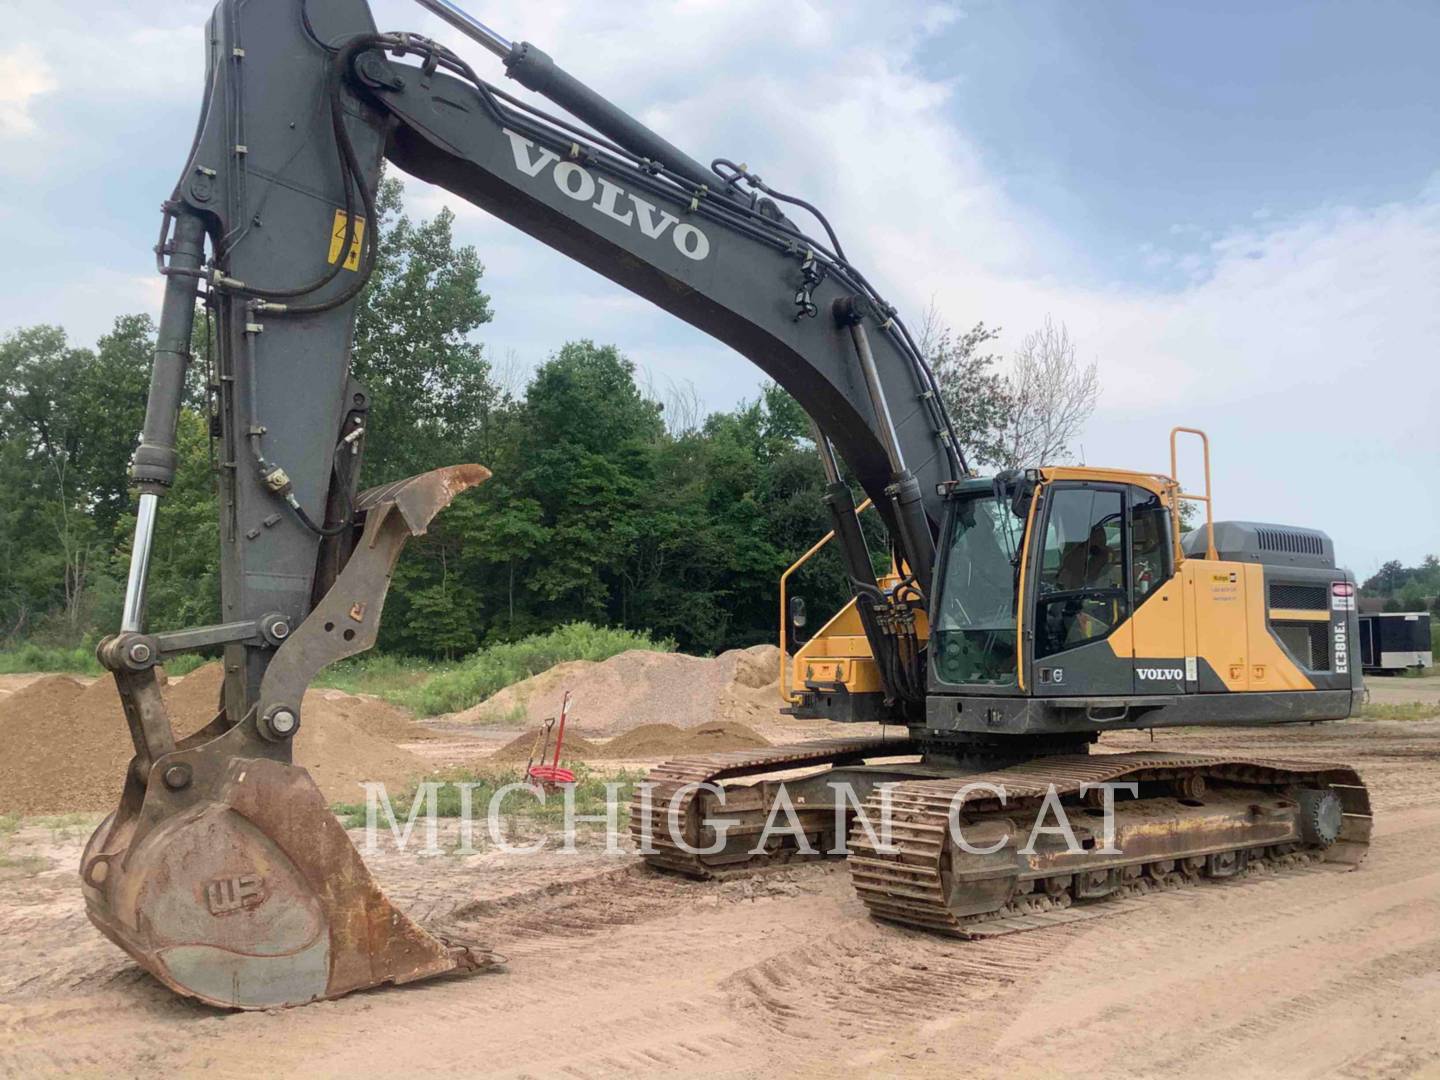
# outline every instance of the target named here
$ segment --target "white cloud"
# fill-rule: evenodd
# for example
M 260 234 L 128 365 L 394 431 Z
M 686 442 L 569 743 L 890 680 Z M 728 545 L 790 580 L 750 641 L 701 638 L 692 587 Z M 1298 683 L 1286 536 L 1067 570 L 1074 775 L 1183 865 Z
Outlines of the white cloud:
M 1091 463 L 1168 469 L 1167 432 L 1173 424 L 1199 424 L 1214 433 L 1216 496 L 1221 514 L 1312 523 L 1336 533 L 1344 556 L 1362 568 L 1394 553 L 1415 559 L 1440 539 L 1435 500 L 1414 500 L 1438 468 L 1429 414 L 1440 397 L 1440 307 L 1433 299 L 1440 273 L 1440 184 L 1407 201 L 1379 207 L 1327 207 L 1289 219 L 1266 206 L 1217 239 L 1181 222 L 1136 259 L 1179 285 L 1147 288 L 1096 281 L 1064 232 L 1019 206 L 949 113 L 967 85 L 927 78 L 911 59 L 936 18 L 953 18 L 951 9 L 895 6 L 879 21 L 863 7 L 788 7 L 785 34 L 777 38 L 764 3 L 666 5 L 490 4 L 485 16 L 500 32 L 536 41 L 561 63 L 700 158 L 717 153 L 746 161 L 776 186 L 803 194 L 826 209 L 855 261 L 914 318 L 933 297 L 956 325 L 982 319 L 1005 327 L 1007 348 L 1049 314 L 1066 322 L 1086 355 L 1100 363 L 1105 402 L 1083 442 Z M 549 338 L 609 333 L 663 378 L 694 378 L 718 408 L 751 391 L 759 377 L 656 313 L 637 312 L 623 326 L 603 317 L 593 298 L 607 287 L 522 238 L 462 209 L 458 229 L 483 245 L 501 323 L 508 306 L 534 309 L 516 293 L 543 292 Z M 445 27 L 430 30 L 473 55 L 479 53 Z M 500 65 L 480 53 L 476 69 L 495 79 Z M 522 268 L 526 278 L 511 282 L 509 266 Z
M 199 95 L 205 63 L 204 27 L 213 4 L 195 0 L 177 0 L 163 4 L 96 3 L 62 0 L 51 3 L 8 6 L 5 13 L 7 39 L 21 42 L 20 49 L 44 65 L 51 81 L 46 88 L 67 95 L 120 96 L 142 109 L 149 102 L 179 93 Z
M 26 136 L 35 132 L 36 124 L 30 110 L 34 99 L 54 89 L 57 83 L 50 66 L 37 48 L 28 44 L 22 44 L 0 52 L 0 138 Z
M 984 88 L 927 74 L 914 60 L 927 35 L 959 16 L 951 4 L 872 4 L 798 0 L 779 9 L 769 0 L 642 0 L 617 6 L 578 0 L 490 0 L 469 5 L 500 33 L 543 46 L 561 64 L 703 161 L 719 154 L 746 162 L 778 188 L 805 196 L 826 210 L 854 259 L 882 291 L 916 319 L 933 296 L 956 326 L 980 320 L 1004 326 L 1007 349 L 1048 314 L 1067 323 L 1083 353 L 1100 362 L 1105 403 L 1083 440 L 1090 462 L 1163 469 L 1168 427 L 1191 422 L 1215 434 L 1217 497 L 1223 515 L 1290 519 L 1329 528 L 1356 564 L 1393 555 L 1414 560 L 1440 541 L 1440 513 L 1428 492 L 1440 467 L 1431 417 L 1440 394 L 1436 342 L 1440 340 L 1440 182 L 1386 207 L 1322 207 L 1300 216 L 1265 205 L 1216 236 L 1181 219 L 1136 253 L 1137 279 L 1154 274 L 1151 288 L 1101 281 L 1065 224 L 1047 222 L 1016 198 L 981 149 L 954 123 L 955 103 Z M 410 183 L 410 208 L 426 217 L 444 204 L 457 210 L 456 235 L 480 248 L 497 319 L 480 333 L 494 355 L 535 363 L 570 337 L 615 341 L 663 382 L 693 380 L 714 408 L 753 394 L 760 374 L 731 352 L 453 197 Z M 125 96 L 142 108 L 199 108 L 202 30 L 210 2 L 97 6 L 73 1 L 24 7 L 6 35 L 31 62 L 29 80 L 0 77 L 0 107 L 27 117 L 40 94 L 65 95 L 77 134 L 103 145 L 105 132 L 83 131 L 85 103 Z M 379 27 L 429 32 L 468 55 L 481 75 L 523 94 L 494 58 L 407 1 L 374 0 Z M 46 310 L 93 310 L 98 300 L 131 311 L 135 293 L 96 293 L 95 281 L 43 282 Z M 176 129 L 173 156 L 179 161 L 190 133 Z M 117 144 L 113 168 L 127 168 L 130 150 Z M 11 215 L 28 212 L 19 197 L 5 200 Z M 135 204 L 148 224 L 154 198 Z M 139 249 L 124 265 L 139 268 L 148 255 Z M 53 80 L 36 90 L 36 70 Z

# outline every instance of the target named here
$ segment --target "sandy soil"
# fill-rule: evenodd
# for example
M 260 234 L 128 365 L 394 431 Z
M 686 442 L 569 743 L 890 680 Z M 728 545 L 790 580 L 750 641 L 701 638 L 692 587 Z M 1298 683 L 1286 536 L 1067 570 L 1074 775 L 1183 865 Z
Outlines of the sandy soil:
M 1367 676 L 1365 681 L 1373 703 L 1398 703 L 1419 702 L 1440 703 L 1440 675 L 1429 675 L 1421 677 L 1393 677 Z
M 111 679 L 81 680 L 63 675 L 11 677 L 12 693 L 0 698 L 0 813 L 36 814 L 107 810 L 118 800 L 133 749 L 118 693 Z M 379 780 L 399 788 L 425 771 L 428 762 L 403 748 L 408 739 L 420 746 L 437 736 L 414 722 L 406 712 L 374 697 L 350 695 L 337 690 L 313 689 L 305 693 L 301 727 L 294 744 L 295 761 L 307 768 L 328 801 L 350 803 L 363 796 L 362 781 Z M 210 663 L 165 685 L 164 694 L 177 738 L 203 727 L 215 714 L 223 675 L 219 663 Z
M 507 687 L 470 709 L 426 722 L 439 728 L 518 723 L 530 728 L 557 714 L 565 691 L 572 693 L 568 724 L 571 731 L 588 736 L 616 735 L 642 725 L 669 723 L 687 728 L 708 723 L 734 721 L 749 724 L 774 712 L 778 705 L 779 649 L 773 645 L 759 645 L 709 658 L 641 650 L 626 651 L 601 662 L 579 660 L 564 663 Z
M 977 943 L 946 941 L 873 923 L 853 897 L 843 867 L 816 864 L 734 882 L 694 883 L 662 876 L 591 846 L 576 855 L 375 856 L 370 862 L 392 897 L 421 917 L 457 910 L 509 960 L 504 973 L 354 995 L 340 1001 L 269 1014 L 227 1014 L 180 1000 L 153 982 L 87 925 L 73 873 L 86 828 L 32 818 L 7 841 L 0 881 L 0 1075 L 145 1074 L 380 1076 L 425 1074 L 583 1077 L 696 1074 L 743 1077 L 786 1075 L 1042 1076 L 1055 1075 L 1440 1077 L 1440 723 L 1342 723 L 1270 732 L 1162 732 L 1156 744 L 1197 751 L 1221 747 L 1356 762 L 1372 788 L 1378 823 L 1370 859 L 1355 874 L 1313 870 L 1168 893 L 1116 905 L 1111 917 Z M 1108 737 L 1106 748 L 1149 743 L 1141 734 Z

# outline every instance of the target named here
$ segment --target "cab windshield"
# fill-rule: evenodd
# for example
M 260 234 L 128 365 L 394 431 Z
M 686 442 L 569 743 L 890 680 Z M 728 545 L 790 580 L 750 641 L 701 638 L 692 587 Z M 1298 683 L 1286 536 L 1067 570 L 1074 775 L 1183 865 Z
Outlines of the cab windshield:
M 963 498 L 955 508 L 946 542 L 945 567 L 937 619 L 934 626 L 931 653 L 937 676 L 947 683 L 1010 686 L 1016 684 L 1016 590 L 1024 521 L 1012 511 L 1010 500 L 986 494 Z

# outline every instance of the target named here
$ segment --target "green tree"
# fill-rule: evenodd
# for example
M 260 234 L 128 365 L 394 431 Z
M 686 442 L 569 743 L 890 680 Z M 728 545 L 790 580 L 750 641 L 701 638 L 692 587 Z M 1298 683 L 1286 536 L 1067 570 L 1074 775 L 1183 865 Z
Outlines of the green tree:
M 632 548 L 649 526 L 647 510 L 653 509 L 654 452 L 665 435 L 659 406 L 642 395 L 635 382 L 635 366 L 612 346 L 599 346 L 588 340 L 566 344 L 537 370 L 526 392 L 513 457 L 505 462 L 514 470 L 510 493 L 539 507 L 537 526 L 545 535 L 544 545 L 531 560 L 526 586 L 537 602 L 536 611 L 543 619 L 579 618 L 594 621 L 624 621 L 623 568 Z
M 71 346 L 61 328 L 42 325 L 17 331 L 0 342 L 0 440 L 4 440 L 12 527 L 17 529 L 7 545 L 22 565 L 20 581 L 29 581 L 13 594 L 7 621 L 16 626 L 44 613 L 56 620 L 58 637 L 74 640 L 86 630 L 93 590 L 104 582 L 116 523 L 126 501 L 124 472 L 143 413 L 146 389 L 145 356 L 153 327 L 144 316 L 121 318 L 95 351 Z
M 1399 560 L 1391 560 L 1383 564 L 1377 573 L 1365 581 L 1362 587 L 1366 592 L 1381 595 L 1393 593 L 1403 586 L 1410 574 Z
M 445 208 L 431 220 L 415 223 L 401 210 L 403 189 L 399 181 L 388 177 L 381 184 L 376 204 L 381 223 L 376 269 L 363 295 L 357 316 L 352 371 L 371 393 L 364 473 L 367 486 L 462 461 L 486 446 L 492 419 L 504 400 L 490 379 L 490 368 L 481 346 L 468 336 L 492 317 L 488 296 L 478 288 L 484 270 L 475 248 L 454 244 L 452 212 Z
M 972 467 L 997 464 L 1004 455 L 1002 434 L 1006 424 L 1010 405 L 1004 377 L 998 369 L 1000 355 L 985 350 L 987 345 L 999 337 L 1001 329 L 986 327 L 982 321 L 963 333 L 953 332 L 940 318 L 932 306 L 922 325 L 920 347 L 936 376 L 944 402 L 961 447 Z

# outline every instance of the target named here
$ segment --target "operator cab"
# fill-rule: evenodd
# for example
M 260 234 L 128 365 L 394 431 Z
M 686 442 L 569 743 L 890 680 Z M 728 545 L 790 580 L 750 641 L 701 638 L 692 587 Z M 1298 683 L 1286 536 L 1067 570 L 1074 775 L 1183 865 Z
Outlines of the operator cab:
M 1106 641 L 1175 574 L 1172 514 L 1162 494 L 1164 478 L 1115 470 L 1053 469 L 1001 474 L 993 479 L 967 481 L 952 488 L 941 551 L 940 589 L 933 615 L 932 665 L 939 688 L 982 688 L 988 693 L 1019 693 L 1066 686 L 1066 665 L 1084 677 L 1082 693 L 1131 693 L 1132 654 L 1106 646 Z M 1027 659 L 1037 672 L 1033 679 L 1022 678 L 1020 665 Z

